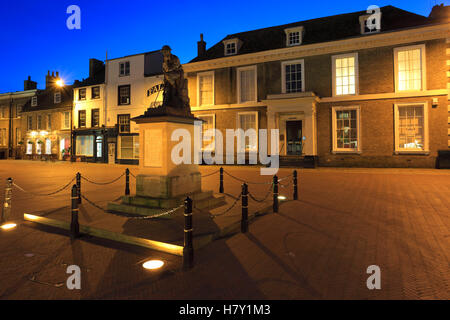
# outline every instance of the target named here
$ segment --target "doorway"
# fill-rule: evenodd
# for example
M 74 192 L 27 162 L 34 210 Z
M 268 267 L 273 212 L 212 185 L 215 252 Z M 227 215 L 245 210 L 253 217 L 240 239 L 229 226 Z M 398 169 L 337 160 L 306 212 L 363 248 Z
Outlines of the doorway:
M 116 147 L 115 143 L 109 143 L 108 146 L 108 162 L 109 164 L 113 164 L 115 163 L 115 159 Z
M 294 121 L 286 121 L 286 135 L 287 151 L 287 155 L 301 155 L 302 153 L 302 121 L 300 120 L 296 120 Z

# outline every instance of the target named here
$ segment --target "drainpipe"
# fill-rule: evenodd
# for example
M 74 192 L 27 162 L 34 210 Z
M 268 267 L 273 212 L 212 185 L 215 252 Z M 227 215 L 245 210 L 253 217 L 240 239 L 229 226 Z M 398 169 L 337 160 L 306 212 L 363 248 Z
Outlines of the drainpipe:
M 12 131 L 13 125 L 13 119 L 12 115 L 13 105 L 13 99 L 11 96 L 10 100 L 9 113 L 9 126 L 8 145 L 8 157 L 11 158 L 12 156 L 13 140 L 12 142 L 13 135 Z
M 102 149 L 103 147 L 102 153 L 102 157 L 104 162 L 108 163 L 108 141 L 106 132 L 108 131 L 107 126 L 107 93 L 108 71 L 108 61 L 107 52 L 106 50 L 105 65 L 105 71 L 104 92 L 104 99 L 103 105 L 104 121 L 103 128 L 104 126 L 103 134 Z

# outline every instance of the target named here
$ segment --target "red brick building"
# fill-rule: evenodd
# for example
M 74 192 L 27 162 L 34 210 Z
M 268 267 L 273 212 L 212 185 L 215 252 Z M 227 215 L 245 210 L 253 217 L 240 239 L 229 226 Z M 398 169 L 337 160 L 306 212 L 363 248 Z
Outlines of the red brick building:
M 198 44 L 198 57 L 183 66 L 188 77 L 191 108 L 195 115 L 205 120 L 204 128 L 229 129 L 279 129 L 279 152 L 284 164 L 302 164 L 307 158 L 322 166 L 419 167 L 435 167 L 439 150 L 449 150 L 449 115 L 448 98 L 450 23 L 449 6 L 435 6 L 429 16 L 425 17 L 390 6 L 369 13 L 365 11 L 326 17 L 230 35 L 207 50 L 203 38 Z M 246 152 L 257 151 L 261 146 L 259 141 L 249 141 L 246 145 Z

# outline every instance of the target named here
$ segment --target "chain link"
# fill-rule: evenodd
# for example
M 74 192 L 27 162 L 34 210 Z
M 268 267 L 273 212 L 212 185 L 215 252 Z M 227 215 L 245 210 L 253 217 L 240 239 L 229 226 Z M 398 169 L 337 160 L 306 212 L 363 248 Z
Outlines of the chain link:
M 201 178 L 208 177 L 214 175 L 219 172 L 220 172 L 220 168 L 219 170 L 216 170 L 215 172 L 208 174 L 200 176 L 203 177 Z
M 257 202 L 261 202 L 259 203 L 266 201 L 269 196 L 272 192 L 273 191 L 272 189 L 272 185 L 271 187 L 268 191 L 263 199 L 259 199 L 255 198 L 249 191 L 248 195 L 251 199 Z
M 124 173 L 115 179 L 109 182 L 95 182 L 87 178 L 82 175 L 81 174 L 81 178 L 90 183 L 98 185 L 106 185 L 111 184 L 117 181 L 126 174 Z
M 268 182 L 256 182 L 246 181 L 240 178 L 236 177 L 232 175 L 226 171 L 224 169 L 224 173 L 236 180 L 244 183 L 251 184 L 258 184 L 263 185 L 272 184 L 272 181 Z
M 83 195 L 81 195 L 82 198 L 88 202 L 88 203 L 106 213 L 132 219 L 141 220 L 157 218 L 163 216 L 168 215 L 173 213 L 179 209 L 184 207 L 184 204 L 181 205 L 164 212 L 159 213 L 154 215 L 148 216 L 135 215 L 124 213 L 118 213 L 110 212 L 96 204 L 92 201 L 87 198 Z
M 47 193 L 37 193 L 28 191 L 24 189 L 18 185 L 14 182 L 13 181 L 12 185 L 17 188 L 23 192 L 28 193 L 35 196 L 48 196 L 53 195 L 62 191 L 68 187 L 74 182 L 75 178 L 75 176 L 71 181 L 62 187 L 53 192 Z
M 234 203 L 228 208 L 224 211 L 220 213 L 216 214 L 210 214 L 211 218 L 215 219 L 213 218 L 224 215 L 230 211 L 233 207 L 235 207 L 239 200 L 241 199 L 242 195 L 241 193 L 240 196 L 237 198 L 236 198 Z M 198 208 L 195 209 L 199 210 Z

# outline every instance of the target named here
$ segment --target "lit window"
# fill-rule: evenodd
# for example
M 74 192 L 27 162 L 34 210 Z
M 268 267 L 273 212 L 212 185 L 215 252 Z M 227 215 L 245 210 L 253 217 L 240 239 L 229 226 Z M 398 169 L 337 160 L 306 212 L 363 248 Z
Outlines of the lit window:
M 70 129 L 71 124 L 70 123 L 70 112 L 63 112 L 62 115 L 62 129 Z
M 356 52 L 351 54 L 341 55 L 332 57 L 333 61 L 333 95 L 351 95 L 357 93 L 358 77 L 358 57 Z
M 215 138 L 214 134 L 215 124 L 215 115 L 213 114 L 203 114 L 201 115 L 197 115 L 196 117 L 205 121 L 202 124 L 202 150 L 215 150 Z M 205 134 L 206 134 L 210 137 L 209 139 L 205 139 Z
M 76 155 L 85 156 L 93 156 L 93 144 L 94 140 L 92 139 L 95 138 L 91 135 L 86 135 L 82 136 L 76 136 Z
M 403 48 L 394 48 L 394 54 L 396 77 L 396 91 L 413 91 L 424 90 L 425 84 L 424 68 L 425 60 L 424 56 L 425 54 L 425 45 L 420 45 L 416 46 L 412 46 Z
M 237 68 L 238 103 L 253 102 L 257 102 L 257 86 L 256 82 L 257 80 L 257 76 L 256 65 L 251 67 Z
M 395 151 L 428 151 L 427 130 L 427 105 L 423 103 L 415 104 L 395 105 L 395 136 L 396 138 Z
M 244 141 L 245 151 L 257 151 L 257 147 L 258 117 L 258 112 L 244 112 L 242 113 L 238 113 L 238 128 L 243 130 L 245 136 L 240 138 Z M 247 130 L 251 130 L 248 133 Z M 245 135 L 246 131 L 248 135 Z
M 214 104 L 214 72 L 209 72 L 205 73 L 202 73 L 198 74 L 198 104 L 199 106 L 212 105 Z
M 98 86 L 94 87 L 92 87 L 91 95 L 91 99 L 99 99 L 100 97 L 100 87 Z
M 0 128 L 0 144 L 1 146 L 5 146 L 6 144 L 6 128 Z
M 120 159 L 139 159 L 139 136 L 137 135 L 128 135 L 124 136 L 119 136 L 119 140 L 118 157 Z
M 124 62 L 121 62 L 119 65 L 119 76 L 128 76 L 130 73 L 130 62 L 128 61 Z
M 296 61 L 288 61 L 282 63 L 282 93 L 289 93 L 300 92 L 304 91 L 304 60 L 298 60 Z
M 19 141 L 20 143 L 22 139 L 21 136 L 22 136 L 21 132 L 21 128 L 17 127 L 16 130 L 16 144 L 19 145 Z
M 333 142 L 333 152 L 356 152 L 360 151 L 360 123 L 359 125 L 360 118 L 359 111 L 359 107 L 333 107 L 332 110 Z

